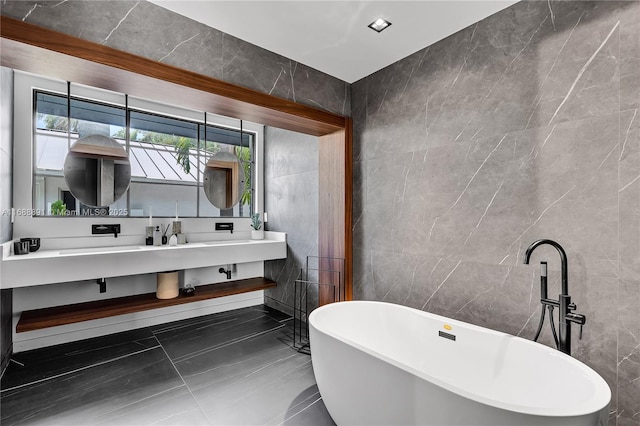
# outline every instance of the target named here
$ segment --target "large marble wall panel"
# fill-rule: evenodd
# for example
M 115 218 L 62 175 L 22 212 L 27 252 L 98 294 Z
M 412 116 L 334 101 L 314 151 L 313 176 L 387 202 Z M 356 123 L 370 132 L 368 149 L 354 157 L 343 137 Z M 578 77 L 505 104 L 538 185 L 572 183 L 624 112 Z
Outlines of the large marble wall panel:
M 619 168 L 618 190 L 619 216 L 619 265 L 620 276 L 618 287 L 617 312 L 619 317 L 617 366 L 618 370 L 618 382 L 619 414 L 620 424 L 640 424 L 640 252 L 640 83 L 640 7 L 627 8 L 621 19 L 620 38 L 620 128 L 620 134 L 618 154 Z
M 540 317 L 538 261 L 548 260 L 551 272 L 550 295 L 559 294 L 559 258 L 554 249 L 538 248 L 529 266 L 523 265 L 524 249 L 537 238 L 552 238 L 563 245 L 569 256 L 569 293 L 587 319 L 583 340 L 573 339 L 573 355 L 600 372 L 612 389 L 611 424 L 640 424 L 640 316 L 640 115 L 639 110 L 640 2 L 523 1 L 412 55 L 352 85 L 354 129 L 354 293 L 356 298 L 391 301 L 532 339 Z M 545 329 L 540 342 L 552 346 L 551 333 Z
M 637 109 L 640 105 L 640 88 L 637 83 L 640 78 L 640 37 L 637 36 L 640 32 L 640 9 L 630 7 L 626 7 L 621 17 L 620 38 L 620 110 Z
M 271 127 L 265 129 L 265 210 L 268 214 L 267 230 L 273 231 L 286 232 L 288 249 L 286 259 L 265 262 L 265 276 L 277 281 L 277 287 L 265 291 L 265 304 L 292 314 L 294 305 L 294 288 L 300 269 L 304 267 L 308 256 L 318 256 L 318 178 L 318 138 Z
M 145 57 L 276 96 L 344 115 L 350 115 L 351 102 L 348 83 L 239 39 L 143 0 L 107 0 L 101 1 L 81 0 L 51 1 L 2 1 L 0 14 Z

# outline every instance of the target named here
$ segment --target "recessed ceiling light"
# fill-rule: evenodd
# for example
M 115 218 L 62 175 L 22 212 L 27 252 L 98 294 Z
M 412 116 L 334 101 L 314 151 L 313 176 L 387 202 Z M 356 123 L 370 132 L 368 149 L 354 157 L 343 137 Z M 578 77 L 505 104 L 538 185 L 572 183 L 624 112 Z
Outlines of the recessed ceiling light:
M 382 18 L 379 18 L 375 20 L 375 21 L 368 25 L 368 27 L 374 30 L 379 33 L 391 25 L 391 22 L 388 21 Z

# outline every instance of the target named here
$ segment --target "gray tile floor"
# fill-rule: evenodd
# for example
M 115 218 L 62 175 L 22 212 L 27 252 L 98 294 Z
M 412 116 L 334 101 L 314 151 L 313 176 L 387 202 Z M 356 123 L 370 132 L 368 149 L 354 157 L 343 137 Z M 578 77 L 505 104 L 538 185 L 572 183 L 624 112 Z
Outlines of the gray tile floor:
M 315 383 L 310 357 L 293 350 L 291 317 L 264 306 L 259 306 L 210 315 L 22 353 L 14 355 L 0 383 L 0 421 L 1 425 L 28 424 L 83 425 L 105 424 L 126 425 L 334 425 L 323 403 Z

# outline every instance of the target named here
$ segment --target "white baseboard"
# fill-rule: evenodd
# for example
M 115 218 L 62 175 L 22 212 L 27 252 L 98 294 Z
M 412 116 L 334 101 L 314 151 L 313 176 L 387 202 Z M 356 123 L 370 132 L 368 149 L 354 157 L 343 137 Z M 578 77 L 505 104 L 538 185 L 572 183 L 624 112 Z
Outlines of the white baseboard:
M 104 335 L 196 317 L 246 307 L 260 305 L 264 303 L 264 290 L 234 295 L 185 304 L 99 319 L 27 332 L 16 333 L 15 328 L 19 317 L 13 319 L 13 352 L 17 353 L 25 351 Z

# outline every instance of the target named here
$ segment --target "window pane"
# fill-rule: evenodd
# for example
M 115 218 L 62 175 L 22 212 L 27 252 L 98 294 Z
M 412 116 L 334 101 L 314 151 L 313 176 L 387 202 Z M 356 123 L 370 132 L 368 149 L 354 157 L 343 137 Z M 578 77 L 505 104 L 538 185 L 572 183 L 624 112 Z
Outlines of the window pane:
M 176 202 L 178 201 L 179 217 L 195 217 L 197 212 L 195 200 L 196 196 L 196 185 L 187 186 L 164 182 L 157 183 L 132 181 L 130 187 L 131 198 L 130 202 L 131 210 L 131 216 L 145 217 L 149 216 L 151 206 L 153 217 L 175 217 Z
M 192 217 L 197 215 L 196 204 L 197 177 L 198 173 L 197 146 L 198 124 L 192 122 L 136 111 L 130 111 L 130 157 L 132 165 L 132 182 L 130 188 L 131 216 L 145 216 L 149 214 L 149 207 L 153 205 L 153 216 L 173 217 L 175 213 L 175 205 L 178 201 L 180 215 Z
M 72 119 L 68 120 L 68 100 L 66 96 L 37 91 L 35 95 L 36 113 L 36 127 L 34 137 L 35 174 L 34 179 L 34 208 L 47 214 L 86 215 L 104 215 L 110 212 L 114 215 L 126 215 L 126 196 L 101 210 L 88 207 L 75 198 L 66 183 L 63 172 L 65 160 L 71 146 L 81 137 L 98 134 L 114 138 L 123 135 L 126 123 L 125 112 L 123 108 L 72 98 L 70 111 Z M 125 141 L 119 141 L 124 149 Z

